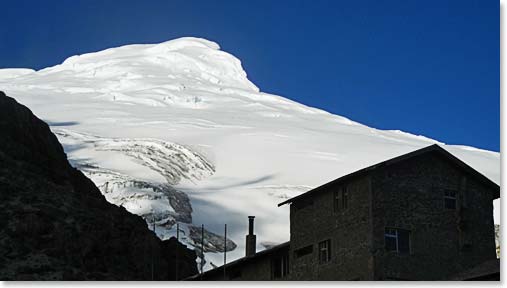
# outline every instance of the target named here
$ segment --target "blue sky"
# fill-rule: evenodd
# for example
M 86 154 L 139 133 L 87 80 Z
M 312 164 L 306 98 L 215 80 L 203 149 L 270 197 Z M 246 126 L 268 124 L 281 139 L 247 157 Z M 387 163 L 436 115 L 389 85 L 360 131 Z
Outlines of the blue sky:
M 263 91 L 280 95 L 311 106 L 320 108 L 376 128 L 401 130 L 430 137 L 451 144 L 463 144 L 498 151 L 500 147 L 499 1 L 447 1 L 443 0 L 407 1 L 316 1 L 236 1 L 93 1 L 48 1 L 3 1 L 0 5 L 3 12 L 0 21 L 0 68 L 23 67 L 38 69 L 60 63 L 69 56 L 132 43 L 156 43 L 183 36 L 203 37 L 219 43 L 223 49 L 241 59 L 250 79 Z

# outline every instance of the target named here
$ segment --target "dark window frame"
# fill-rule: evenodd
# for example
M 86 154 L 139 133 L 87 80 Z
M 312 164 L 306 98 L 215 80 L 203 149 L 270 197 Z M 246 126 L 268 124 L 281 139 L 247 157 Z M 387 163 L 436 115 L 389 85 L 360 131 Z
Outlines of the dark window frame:
M 331 262 L 332 255 L 331 246 L 331 239 L 327 239 L 318 243 L 318 250 L 319 264 L 325 264 Z
M 305 246 L 295 250 L 294 253 L 295 258 L 297 259 L 308 255 L 313 254 L 313 244 L 311 244 L 306 246 Z
M 390 252 L 394 252 L 400 254 L 412 254 L 412 245 L 411 241 L 412 233 L 410 230 L 392 227 L 386 227 L 384 234 L 384 246 L 386 250 Z M 393 243 L 389 243 L 387 239 L 394 240 L 395 249 L 389 248 L 388 245 Z M 402 239 L 402 237 L 406 237 L 406 239 Z
M 283 254 L 285 255 L 280 255 L 276 257 L 272 260 L 272 264 L 271 268 L 272 274 L 271 273 L 273 281 L 274 280 L 278 279 L 282 279 L 288 275 L 289 273 L 289 255 L 287 254 Z
M 347 210 L 349 206 L 349 198 L 350 200 L 349 194 L 350 196 L 348 189 L 346 185 L 343 185 L 333 193 L 333 208 L 335 213 Z
M 347 186 L 344 186 L 343 190 L 342 188 L 342 209 L 344 210 L 348 209 L 349 192 L 348 191 Z
M 443 195 L 444 209 L 449 210 L 456 210 L 457 204 L 457 197 L 458 193 L 456 190 L 452 189 L 445 189 Z
M 334 196 L 333 200 L 334 210 L 335 213 L 340 211 L 341 210 L 342 198 L 341 200 L 342 194 L 342 188 L 338 189 L 340 190 L 334 191 Z

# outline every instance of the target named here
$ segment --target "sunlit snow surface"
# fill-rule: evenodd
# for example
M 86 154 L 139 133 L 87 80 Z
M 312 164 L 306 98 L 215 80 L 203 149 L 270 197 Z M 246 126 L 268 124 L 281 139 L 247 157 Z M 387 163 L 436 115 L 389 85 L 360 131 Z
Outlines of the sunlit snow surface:
M 398 131 L 383 131 L 368 127 L 342 117 L 302 105 L 282 97 L 261 92 L 247 77 L 238 58 L 220 50 L 216 43 L 196 38 L 182 38 L 154 45 L 130 45 L 72 57 L 60 65 L 37 71 L 26 69 L 0 69 L 0 89 L 30 108 L 38 117 L 46 121 L 62 143 L 73 165 L 81 169 L 97 184 L 108 200 L 146 218 L 151 227 L 154 221 L 158 235 L 164 239 L 175 234 L 174 220 L 182 223 L 183 239 L 191 246 L 190 232 L 203 223 L 207 231 L 223 236 L 223 224 L 228 223 L 228 236 L 239 246 L 226 257 L 231 260 L 244 256 L 244 239 L 247 229 L 247 215 L 255 215 L 258 250 L 263 249 L 261 243 L 279 243 L 289 240 L 289 206 L 277 207 L 277 203 L 356 170 L 435 143 L 443 144 L 431 139 Z M 500 154 L 464 146 L 447 146 L 446 149 L 494 181 L 500 184 Z M 206 260 L 221 265 L 222 254 L 207 252 Z M 499 202 L 495 201 L 495 222 L 499 223 Z M 191 212 L 184 204 L 186 195 L 191 203 Z

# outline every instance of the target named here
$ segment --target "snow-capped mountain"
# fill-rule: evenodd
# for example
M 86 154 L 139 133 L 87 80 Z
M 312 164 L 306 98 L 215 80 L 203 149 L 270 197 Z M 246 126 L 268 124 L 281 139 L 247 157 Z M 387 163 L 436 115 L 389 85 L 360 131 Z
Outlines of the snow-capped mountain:
M 265 245 L 287 241 L 289 237 L 288 206 L 277 208 L 277 203 L 341 176 L 373 164 L 432 144 L 437 143 L 494 181 L 500 183 L 500 154 L 464 146 L 445 145 L 435 140 L 398 131 L 385 131 L 371 128 L 348 119 L 297 103 L 282 97 L 261 92 L 248 78 L 238 59 L 220 49 L 216 43 L 196 38 L 181 38 L 158 44 L 129 45 L 71 57 L 59 65 L 36 71 L 28 69 L 0 69 L 0 89 L 31 109 L 38 117 L 45 120 L 62 143 L 71 162 L 94 181 L 109 201 L 143 217 L 162 239 L 175 235 L 175 223 L 180 222 L 182 240 L 200 250 L 201 224 L 205 225 L 205 249 L 207 263 L 221 264 L 222 255 L 214 252 L 223 250 L 223 224 L 228 223 L 228 260 L 244 256 L 244 239 L 247 229 L 247 215 L 255 215 L 259 250 Z M 499 223 L 499 201 L 495 205 L 495 222 Z

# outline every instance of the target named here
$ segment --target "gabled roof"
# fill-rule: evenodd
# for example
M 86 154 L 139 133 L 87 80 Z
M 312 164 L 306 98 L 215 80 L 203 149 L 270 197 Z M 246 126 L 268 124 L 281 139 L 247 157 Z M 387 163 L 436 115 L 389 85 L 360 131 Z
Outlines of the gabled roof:
M 323 191 L 330 186 L 354 177 L 365 174 L 378 168 L 396 163 L 427 153 L 438 153 L 448 159 L 454 164 L 467 172 L 486 185 L 492 188 L 495 192 L 494 199 L 499 198 L 500 186 L 473 168 L 438 145 L 434 144 L 424 148 L 381 162 L 346 175 L 299 195 L 278 204 L 279 207 L 285 204 L 294 202 Z

